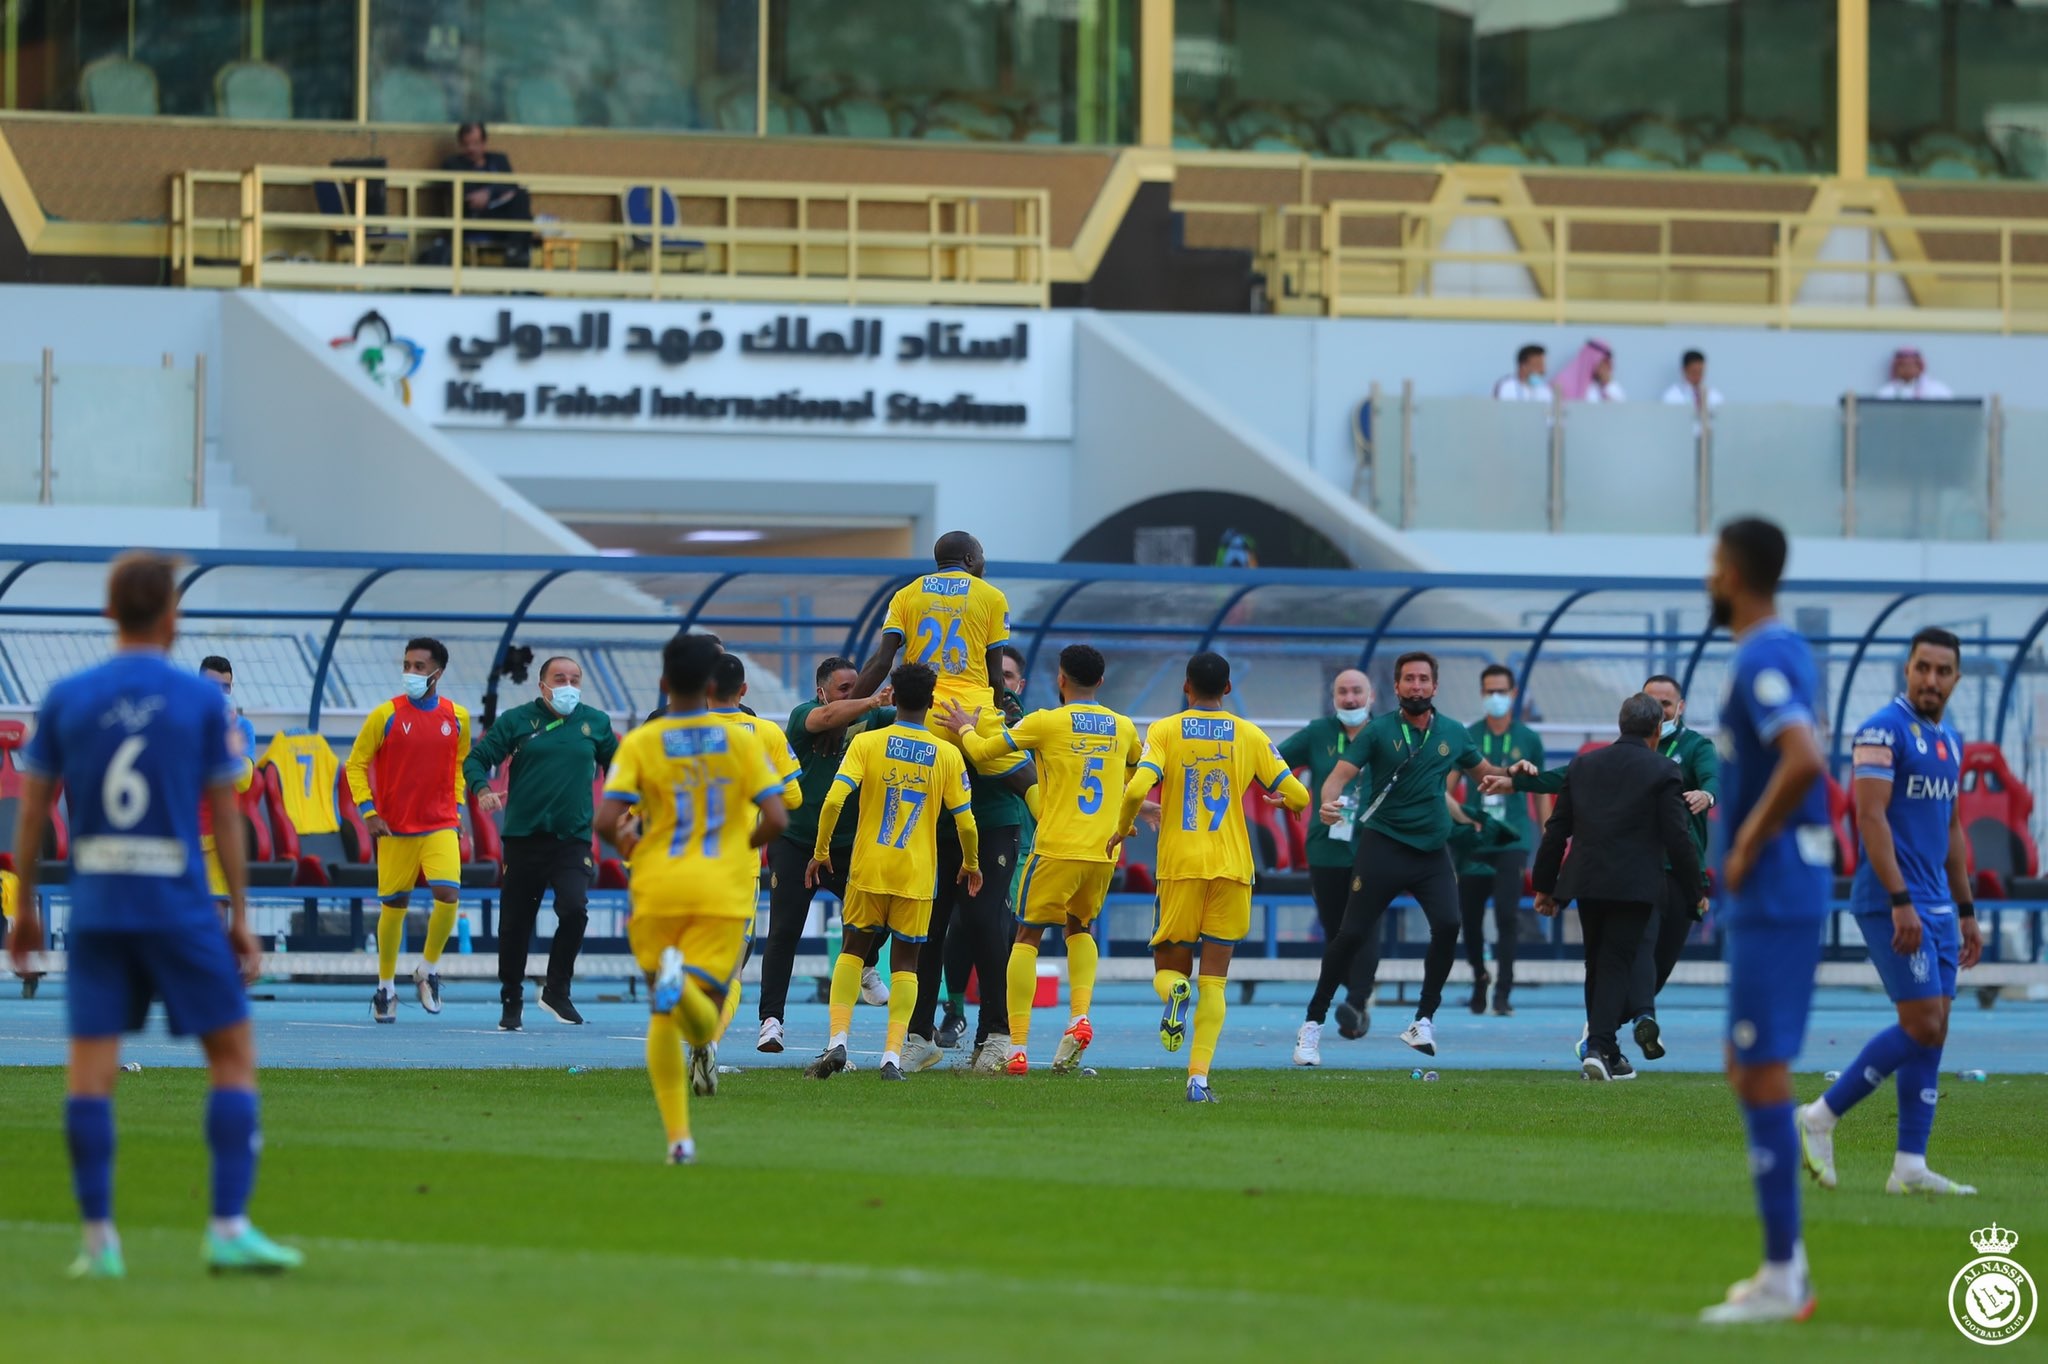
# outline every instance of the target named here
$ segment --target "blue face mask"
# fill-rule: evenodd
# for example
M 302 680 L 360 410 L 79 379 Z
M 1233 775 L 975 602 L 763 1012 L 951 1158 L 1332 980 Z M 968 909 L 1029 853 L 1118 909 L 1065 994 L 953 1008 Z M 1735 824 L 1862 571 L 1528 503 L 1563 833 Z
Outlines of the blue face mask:
M 554 688 L 549 697 L 549 704 L 558 714 L 565 717 L 573 713 L 580 702 L 580 688 L 566 685 Z
M 1674 719 L 1667 719 L 1662 723 L 1660 737 L 1668 738 L 1678 730 L 1678 721 Z
M 1351 708 L 1335 708 L 1335 715 L 1343 726 L 1353 728 L 1362 725 L 1370 718 L 1370 707 Z
M 1484 704 L 1485 713 L 1490 717 L 1503 718 L 1509 715 L 1513 708 L 1513 697 L 1508 693 L 1490 693 L 1485 697 Z
M 429 676 L 408 673 L 403 675 L 402 683 L 405 694 L 414 701 L 421 700 L 431 688 L 433 679 Z

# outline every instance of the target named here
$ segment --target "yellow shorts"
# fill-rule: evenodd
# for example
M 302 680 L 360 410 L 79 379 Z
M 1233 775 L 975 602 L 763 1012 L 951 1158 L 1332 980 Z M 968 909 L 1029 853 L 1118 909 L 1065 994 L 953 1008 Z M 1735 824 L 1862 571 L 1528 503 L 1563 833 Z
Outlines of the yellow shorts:
M 1022 750 L 1005 750 L 1002 756 L 992 759 L 986 767 L 978 766 L 970 759 L 968 765 L 971 773 L 995 776 L 1005 775 L 1028 763 L 1030 755 Z M 975 733 L 984 739 L 1001 735 L 1006 730 L 1005 717 L 999 706 L 982 707 Z M 927 729 L 936 736 L 965 752 L 959 736 L 949 729 L 942 728 L 938 722 L 943 700 L 927 714 Z
M 209 889 L 216 898 L 227 898 L 229 894 L 222 867 L 218 858 L 215 839 L 212 835 L 203 835 L 200 841 L 206 867 Z
M 393 835 L 379 839 L 376 847 L 379 899 L 391 903 L 400 903 L 408 899 L 423 871 L 430 887 L 459 887 L 461 870 L 459 839 L 456 830 L 448 829 L 420 835 Z
M 1237 943 L 1248 936 L 1250 927 L 1251 885 L 1225 880 L 1166 879 L 1158 883 L 1152 946 L 1194 945 L 1200 942 Z
M 739 974 L 752 919 L 705 915 L 634 915 L 628 922 L 628 943 L 637 964 L 651 980 L 658 968 L 661 952 L 670 947 L 678 948 L 684 959 L 686 971 L 710 992 L 723 994 Z
M 845 927 L 873 931 L 886 931 L 907 942 L 922 943 L 927 939 L 933 905 L 933 900 L 885 894 L 849 888 L 842 909 L 842 921 Z
M 1099 913 L 1116 869 L 1115 863 L 1054 858 L 1035 855 L 1026 860 L 1017 899 L 1020 921 L 1031 926 L 1061 925 L 1071 918 L 1084 924 L 1092 923 Z

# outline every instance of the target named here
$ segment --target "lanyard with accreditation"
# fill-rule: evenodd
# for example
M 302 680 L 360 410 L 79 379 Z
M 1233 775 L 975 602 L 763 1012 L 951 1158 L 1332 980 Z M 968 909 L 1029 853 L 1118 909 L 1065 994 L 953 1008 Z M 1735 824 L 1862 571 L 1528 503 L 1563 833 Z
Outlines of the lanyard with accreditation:
M 1369 820 L 1390 794 L 1407 767 L 1419 753 L 1429 737 L 1431 730 L 1425 728 L 1419 739 L 1404 719 L 1402 727 L 1408 746 L 1408 755 L 1390 776 L 1370 805 L 1358 818 L 1359 824 Z

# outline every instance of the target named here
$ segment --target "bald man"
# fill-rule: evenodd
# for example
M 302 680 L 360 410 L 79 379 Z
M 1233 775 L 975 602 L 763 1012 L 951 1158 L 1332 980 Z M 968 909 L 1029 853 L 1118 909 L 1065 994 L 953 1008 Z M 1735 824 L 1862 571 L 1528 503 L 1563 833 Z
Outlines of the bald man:
M 1332 714 L 1320 716 L 1279 744 L 1279 752 L 1292 769 L 1307 769 L 1306 784 L 1311 791 L 1321 791 L 1322 784 L 1370 716 L 1374 690 L 1364 672 L 1348 668 L 1336 674 L 1331 687 Z M 1312 894 L 1325 941 L 1335 936 L 1351 889 L 1353 861 L 1352 825 L 1344 822 L 1331 827 L 1319 819 L 1310 821 L 1305 843 Z M 1297 1050 L 1296 1064 L 1319 1065 L 1319 1057 Z M 1352 994 L 1347 1001 L 1364 1013 L 1370 1002 Z M 1347 791 L 1356 813 L 1359 794 L 1356 783 Z M 1364 950 L 1377 952 L 1376 942 Z

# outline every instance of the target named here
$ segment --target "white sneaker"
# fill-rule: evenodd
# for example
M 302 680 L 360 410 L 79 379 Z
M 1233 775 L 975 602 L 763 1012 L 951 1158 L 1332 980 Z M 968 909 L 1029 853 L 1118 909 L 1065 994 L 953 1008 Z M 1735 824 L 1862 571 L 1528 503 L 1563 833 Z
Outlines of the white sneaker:
M 1580 1065 L 1582 1078 L 1589 1081 L 1606 1082 L 1612 1078 L 1605 1061 L 1598 1053 L 1589 1050 L 1582 1059 Z
M 901 1068 L 906 1074 L 927 1070 L 937 1065 L 943 1057 L 943 1052 L 933 1041 L 911 1033 L 906 1037 L 900 1050 Z
M 1832 1128 L 1822 1128 L 1812 1123 L 1811 1110 L 1824 1101 L 1816 1099 L 1813 1104 L 1800 1106 L 1796 1114 L 1804 1168 L 1822 1188 L 1831 1190 L 1837 1187 L 1837 1180 L 1832 1141 Z
M 863 970 L 860 996 L 863 1003 L 873 1006 L 886 1006 L 890 999 L 890 990 L 887 983 L 875 968 L 868 967 Z
M 1809 1281 L 1790 1293 L 1770 1283 L 1771 1276 L 1760 1271 L 1759 1275 L 1732 1285 L 1724 1302 L 1704 1309 L 1699 1316 L 1703 1325 L 1734 1325 L 1808 1320 L 1814 1310 L 1815 1302 Z
M 695 1163 L 696 1155 L 694 1140 L 687 1138 L 670 1144 L 665 1162 L 670 1165 L 690 1165 Z
M 764 1053 L 780 1053 L 784 1048 L 782 1022 L 774 1017 L 762 1020 L 757 1041 L 757 1050 Z
M 1315 1067 L 1320 1065 L 1320 1043 L 1322 1024 L 1312 1021 L 1304 1021 L 1300 1027 L 1292 1057 L 1293 1063 L 1298 1066 Z
M 1590 1024 L 1585 1022 L 1582 1026 L 1581 1036 L 1575 1045 L 1574 1051 L 1575 1057 L 1583 1062 L 1588 1056 L 1590 1049 Z
M 708 1043 L 701 1046 L 692 1045 L 689 1049 L 689 1072 L 692 1094 L 701 1097 L 715 1096 L 718 1088 L 718 1075 L 716 1043 Z
M 1011 1047 L 1010 1035 L 991 1033 L 973 1058 L 972 1068 L 976 1073 L 989 1074 L 1001 1074 L 1006 1068 Z
M 652 1012 L 659 1014 L 670 1014 L 679 1004 L 684 990 L 685 974 L 685 959 L 676 947 L 667 947 L 659 955 L 656 975 L 650 995 Z
M 1903 1175 L 1895 1170 L 1888 1178 L 1886 1188 L 1887 1194 L 1923 1194 L 1933 1196 L 1974 1196 L 1978 1192 L 1975 1187 L 1955 1181 L 1938 1173 L 1923 1168 Z
M 1416 1018 L 1399 1036 L 1399 1040 L 1426 1055 L 1434 1056 L 1436 1052 L 1434 1041 L 1433 1020 L 1428 1018 Z
M 416 964 L 412 977 L 421 1007 L 429 1014 L 438 1014 L 441 1010 L 442 984 L 440 975 L 423 962 Z

